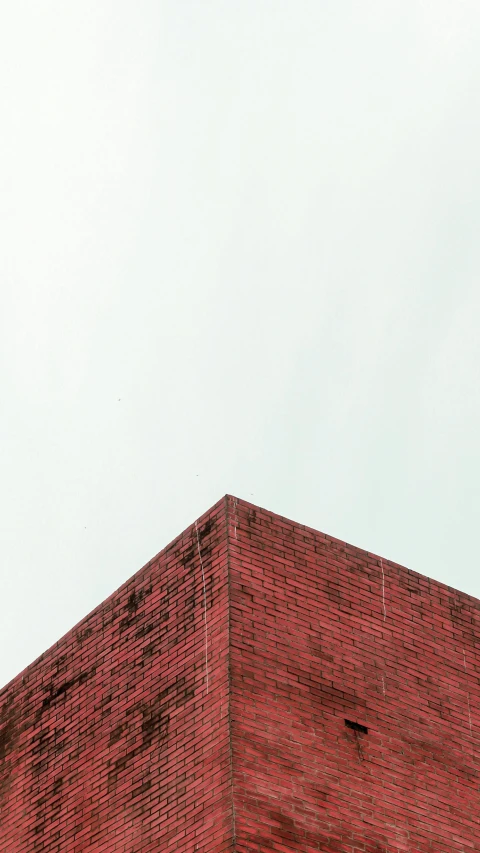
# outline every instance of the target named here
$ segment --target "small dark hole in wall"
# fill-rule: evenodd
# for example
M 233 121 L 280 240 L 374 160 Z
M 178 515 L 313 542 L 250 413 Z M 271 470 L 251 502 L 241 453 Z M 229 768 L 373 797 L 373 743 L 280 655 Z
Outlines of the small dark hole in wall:
M 360 732 L 364 734 L 368 734 L 368 728 L 365 726 L 361 724 L 345 719 L 345 725 L 350 728 L 357 732 Z

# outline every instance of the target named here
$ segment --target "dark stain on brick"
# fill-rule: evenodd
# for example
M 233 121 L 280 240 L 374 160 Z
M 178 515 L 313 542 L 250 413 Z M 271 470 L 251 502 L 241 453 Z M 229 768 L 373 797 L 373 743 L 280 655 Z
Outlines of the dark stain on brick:
M 55 780 L 52 791 L 53 795 L 56 795 L 61 790 L 63 783 L 63 777 L 59 777 Z
M 155 626 L 151 623 L 146 623 L 148 624 L 141 625 L 135 635 L 135 639 L 139 639 L 143 638 L 149 634 L 153 631 Z
M 135 799 L 143 794 L 150 789 L 152 784 L 150 779 L 145 779 L 141 784 L 141 785 L 136 788 L 132 791 L 131 798 Z
M 111 767 L 108 772 L 108 790 L 112 791 L 116 786 L 119 779 L 126 769 L 137 756 L 150 748 L 154 741 L 159 745 L 164 741 L 168 733 L 170 716 L 164 712 L 158 699 L 151 703 L 141 703 L 130 711 L 140 712 L 142 721 L 141 725 L 142 739 L 141 743 L 114 761 L 113 765 L 107 764 Z
M 415 578 L 411 577 L 407 574 L 400 573 L 395 576 L 396 581 L 401 588 L 412 594 L 418 595 L 422 595 L 422 590 L 418 582 L 415 581 Z
M 345 719 L 345 726 L 348 726 L 349 731 L 345 733 L 347 739 L 357 753 L 358 759 L 361 763 L 366 759 L 365 751 L 365 746 L 367 742 L 365 735 L 368 734 L 368 728 L 365 726 L 356 722 Z
M 357 576 L 365 576 L 370 578 L 374 573 L 370 567 L 363 562 L 365 561 L 353 559 L 351 555 L 348 556 L 346 564 L 346 569 L 354 575 Z
M 448 602 L 450 615 L 453 626 L 461 630 L 464 637 L 466 637 L 476 640 L 475 619 L 473 611 L 460 600 L 460 598 L 449 597 Z
M 142 651 L 142 655 L 143 659 L 147 659 L 153 656 L 155 649 L 155 643 L 150 643 L 149 645 L 144 647 Z
M 50 740 L 53 736 L 53 733 L 51 734 L 49 729 L 44 729 L 33 735 L 32 742 L 32 751 L 31 749 L 33 755 L 40 755 L 44 753 L 48 748 L 48 744 Z
M 315 785 L 310 786 L 310 791 L 313 796 L 315 803 L 320 806 L 327 801 L 328 797 L 328 792 L 322 788 Z
M 119 630 L 122 635 L 129 627 L 139 621 L 144 614 L 144 611 L 139 611 L 138 609 L 147 596 L 151 594 L 153 588 L 152 583 L 148 587 L 131 591 L 124 609 L 128 614 L 128 615 L 120 620 L 119 626 Z M 118 614 L 114 611 L 112 618 L 112 622 L 117 618 Z M 116 602 L 117 606 L 119 602 Z
M 140 593 L 137 597 L 136 591 L 133 591 L 130 595 L 128 599 L 127 605 L 125 609 L 132 613 L 136 612 L 138 605 L 141 601 Z
M 344 587 L 341 586 L 339 581 L 335 582 L 327 578 L 325 591 L 328 599 L 332 602 L 338 605 L 343 604 L 347 600 L 345 594 Z
M 211 555 L 211 547 L 203 545 L 201 549 L 203 573 L 198 559 L 189 564 L 185 570 L 181 570 L 167 582 L 165 589 L 166 596 L 163 602 L 167 617 L 170 611 L 178 611 L 178 615 L 168 635 L 167 649 L 175 647 L 179 642 L 184 640 L 196 629 L 197 619 L 201 617 L 205 600 L 208 609 L 212 607 L 214 600 L 214 580 L 210 569 Z M 205 579 L 205 591 L 203 587 L 203 575 Z
M 63 807 L 62 794 L 63 796 L 63 777 L 56 778 L 50 791 L 44 796 L 35 801 L 35 822 L 31 830 L 34 836 L 39 836 L 44 834 L 46 826 L 50 825 L 55 822 Z M 53 845 L 60 837 L 60 832 L 50 837 L 48 842 Z M 34 845 L 34 849 L 44 849 L 44 844 L 41 840 L 39 844 L 35 840 Z
M 295 819 L 275 804 L 266 802 L 259 804 L 261 817 L 259 824 L 266 828 L 269 827 L 269 833 L 265 828 L 261 836 L 252 833 L 247 835 L 247 846 L 259 852 L 266 850 L 303 850 L 322 851 L 322 853 L 342 853 L 346 849 L 343 842 L 332 833 L 327 836 L 322 832 L 304 823 L 303 816 L 295 814 Z
M 196 600 L 195 589 L 192 594 L 185 599 L 185 607 L 187 616 L 193 616 L 192 611 L 195 611 L 196 604 Z
M 376 841 L 372 841 L 366 838 L 367 845 L 365 848 L 366 853 L 389 853 L 389 848 L 381 844 Z
M 195 555 L 195 551 L 194 549 L 190 549 L 181 557 L 181 561 L 182 565 L 186 566 L 194 559 Z
M 167 597 L 167 601 L 172 598 L 175 599 L 181 587 L 184 582 L 184 576 L 178 575 L 167 583 L 166 588 Z
M 111 736 L 111 745 L 118 743 L 117 734 L 121 730 L 126 739 L 127 751 L 116 758 L 112 757 L 107 763 L 108 771 L 108 790 L 112 792 L 127 769 L 138 755 L 148 752 L 152 749 L 158 750 L 168 737 L 170 718 L 170 709 L 176 709 L 182 706 L 195 695 L 195 668 L 188 677 L 182 676 L 159 692 L 151 702 L 138 702 L 127 709 L 123 720 L 118 723 Z
M 32 775 L 35 780 L 41 775 L 47 771 L 53 758 L 56 753 L 55 744 L 55 729 L 44 728 L 34 734 L 31 743 L 31 753 L 34 758 L 32 765 Z
M 296 828 L 295 821 L 290 817 L 279 810 L 269 812 L 268 817 L 279 827 L 275 834 L 284 842 L 291 844 L 299 844 L 300 840 L 300 836 Z
M 321 645 L 318 641 L 314 640 L 309 640 L 309 647 L 312 654 L 319 659 L 328 662 L 334 662 L 334 656 L 324 651 Z
M 0 804 L 7 797 L 12 769 L 12 764 L 9 756 L 14 756 L 15 750 L 20 728 L 19 721 L 19 713 L 18 708 L 15 704 L 15 693 L 12 691 L 5 700 L 0 712 Z
M 60 727 L 54 729 L 54 751 L 55 755 L 59 754 L 64 751 L 66 745 L 67 739 L 64 737 L 65 733 L 65 729 Z
M 34 734 L 31 740 L 32 750 L 31 748 L 32 755 L 41 755 L 48 751 L 51 744 L 55 743 L 57 751 L 62 751 L 63 747 L 63 743 L 62 738 L 64 738 L 65 732 L 65 728 L 59 727 L 55 727 L 53 730 L 48 728 L 40 730 Z
M 55 660 L 55 666 L 57 673 L 64 668 L 67 660 L 67 655 L 65 654 L 60 656 Z
M 94 630 L 90 627 L 86 627 L 86 628 L 77 632 L 76 636 L 76 640 L 79 645 L 82 645 L 84 641 L 88 639 L 92 634 Z
M 447 741 L 438 742 L 425 738 L 419 738 L 404 736 L 402 740 L 413 763 L 422 763 L 426 760 L 432 760 L 443 767 L 455 768 L 456 773 L 472 783 L 478 783 L 480 773 L 477 769 L 464 763 L 455 753 L 450 747 Z
M 8 752 L 12 749 L 14 737 L 16 732 L 14 716 L 7 716 L 0 729 L 0 762 L 4 762 Z
M 215 579 L 213 573 L 206 578 L 206 591 L 207 609 L 211 609 L 213 605 L 214 601 L 214 593 Z
M 168 728 L 169 716 L 164 714 L 160 704 L 155 702 L 142 707 L 142 732 L 143 740 L 142 749 L 146 749 L 151 746 L 154 737 L 157 736 L 162 739 Z
M 67 694 L 73 687 L 82 685 L 95 675 L 96 671 L 95 665 L 88 671 L 81 672 L 74 678 L 66 681 L 57 687 L 52 682 L 48 687 L 48 695 L 43 698 L 41 706 L 37 709 L 35 719 L 37 723 L 43 713 L 63 697 L 66 699 Z
M 110 733 L 109 742 L 110 746 L 114 744 L 119 741 L 125 728 L 124 724 L 120 724 Z
M 307 671 L 298 669 L 294 667 L 288 667 L 289 671 L 298 683 L 300 692 L 304 694 L 310 701 L 316 705 L 329 710 L 333 708 L 338 710 L 351 709 L 359 707 L 366 707 L 366 700 L 360 697 L 353 691 L 347 691 L 336 687 L 333 682 L 320 680 L 318 679 L 318 675 L 312 675 Z
M 206 522 L 198 532 L 198 537 L 200 542 L 214 530 L 216 525 L 214 521 L 210 519 Z
M 111 715 L 112 709 L 113 693 L 109 693 L 106 697 L 102 699 L 98 707 L 102 709 L 101 717 L 104 718 Z M 93 709 L 96 710 L 96 708 Z
M 298 770 L 298 762 L 294 760 L 290 751 L 284 748 L 276 741 L 272 742 L 269 738 L 264 736 L 261 731 L 256 732 L 252 731 L 243 733 L 242 737 L 245 743 L 248 744 L 249 749 L 253 754 L 255 764 L 260 758 L 264 766 L 275 767 L 278 775 L 285 774 L 292 779 Z
M 138 590 L 133 590 L 129 596 L 125 610 L 127 610 L 131 613 L 135 613 L 139 605 L 144 601 L 145 597 L 151 594 L 152 590 L 152 583 L 146 588 L 142 588 Z

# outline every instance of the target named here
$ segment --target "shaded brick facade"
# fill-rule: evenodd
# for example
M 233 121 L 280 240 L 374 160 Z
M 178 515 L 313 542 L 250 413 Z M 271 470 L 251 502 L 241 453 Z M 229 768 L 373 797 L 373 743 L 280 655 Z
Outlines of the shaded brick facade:
M 0 850 L 10 853 L 152 853 L 156 851 L 323 853 L 463 853 L 480 850 L 479 685 L 480 601 L 376 556 L 227 495 L 54 646 L 0 692 Z

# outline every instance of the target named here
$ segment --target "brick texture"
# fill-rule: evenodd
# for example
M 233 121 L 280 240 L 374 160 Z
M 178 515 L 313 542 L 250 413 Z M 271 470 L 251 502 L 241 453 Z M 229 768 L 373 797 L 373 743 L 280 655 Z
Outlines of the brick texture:
M 231 611 L 232 740 L 237 853 L 320 851 L 324 853 L 461 853 L 480 850 L 479 697 L 480 601 L 364 551 L 230 497 L 229 516 Z M 348 727 L 345 720 L 365 726 L 368 734 Z
M 480 850 L 479 733 L 479 685 L 480 601 L 399 566 L 228 495 L 56 644 L 0 692 L 0 853 L 161 853 L 172 850 L 182 853 L 314 853 L 473 853 Z
M 228 718 L 228 602 L 225 500 L 183 534 L 0 693 L 0 853 L 149 853 L 172 850 L 223 853 L 232 849 L 231 784 Z M 199 548 L 204 571 L 208 630 L 208 692 L 205 661 L 205 633 L 203 587 Z

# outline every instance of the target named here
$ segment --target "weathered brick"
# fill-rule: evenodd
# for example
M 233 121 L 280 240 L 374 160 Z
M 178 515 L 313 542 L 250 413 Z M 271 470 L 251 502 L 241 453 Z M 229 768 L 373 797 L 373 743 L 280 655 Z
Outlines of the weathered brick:
M 479 690 L 480 602 L 389 561 L 229 497 L 231 716 L 237 851 L 329 851 L 337 853 L 424 853 L 480 850 L 479 737 Z M 367 726 L 367 734 L 345 725 L 345 719 Z
M 224 499 L 198 522 L 198 531 L 192 526 L 19 676 L 0 692 L 0 850 L 10 853 L 56 852 L 81 853 L 146 853 L 160 850 L 225 852 L 232 849 L 230 754 L 228 734 L 228 639 L 227 546 Z M 199 545 L 205 574 L 208 627 L 208 691 L 206 678 L 203 591 Z
M 479 601 L 379 557 L 228 495 L 0 692 L 0 850 L 10 853 L 149 853 L 172 850 L 182 853 L 324 852 L 333 853 L 463 853 L 480 850 L 479 738 Z

